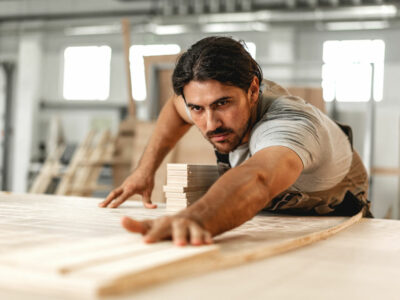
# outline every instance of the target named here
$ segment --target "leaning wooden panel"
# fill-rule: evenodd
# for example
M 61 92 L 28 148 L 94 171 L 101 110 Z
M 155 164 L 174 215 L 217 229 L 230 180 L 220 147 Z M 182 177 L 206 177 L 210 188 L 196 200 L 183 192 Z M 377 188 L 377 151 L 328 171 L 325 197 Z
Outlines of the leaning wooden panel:
M 80 165 L 86 158 L 90 154 L 91 146 L 95 133 L 93 130 L 90 130 L 83 141 L 75 151 L 73 156 L 64 175 L 61 180 L 57 188 L 56 193 L 58 195 L 69 195 L 72 190 L 72 185 L 74 181 L 74 176 L 75 176 Z

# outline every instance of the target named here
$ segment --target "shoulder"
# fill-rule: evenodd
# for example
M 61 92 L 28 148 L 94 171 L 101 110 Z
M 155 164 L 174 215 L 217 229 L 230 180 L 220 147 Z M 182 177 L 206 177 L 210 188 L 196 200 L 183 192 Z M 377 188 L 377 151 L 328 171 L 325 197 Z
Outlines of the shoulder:
M 307 103 L 302 98 L 291 96 L 282 96 L 273 100 L 269 105 L 267 110 L 261 117 L 258 123 L 256 123 L 252 130 L 249 143 L 249 148 L 252 155 L 262 149 L 272 146 L 285 146 L 297 153 L 303 162 L 305 169 L 312 167 L 319 159 L 321 151 L 321 145 L 323 145 L 327 137 L 325 130 L 325 125 L 326 119 L 318 109 Z
M 328 117 L 323 115 L 317 108 L 311 105 L 306 102 L 301 98 L 294 96 L 282 96 L 272 100 L 264 97 L 260 101 L 266 102 L 268 107 L 260 118 L 259 122 L 255 125 L 253 130 L 257 130 L 258 127 L 263 126 L 268 126 L 266 122 L 275 120 L 276 121 L 288 122 L 291 124 L 297 123 L 300 125 L 304 124 L 310 126 L 320 126 L 323 121 Z
M 287 89 L 276 83 L 272 81 L 265 79 L 263 79 L 262 84 L 262 88 L 263 96 L 268 97 L 277 97 L 285 95 L 290 95 L 290 93 Z

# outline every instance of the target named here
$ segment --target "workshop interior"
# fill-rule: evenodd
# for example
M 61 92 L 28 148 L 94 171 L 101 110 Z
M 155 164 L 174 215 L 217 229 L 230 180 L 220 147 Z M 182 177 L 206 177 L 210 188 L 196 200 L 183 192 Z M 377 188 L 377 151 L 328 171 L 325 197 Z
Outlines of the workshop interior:
M 260 65 L 265 79 L 275 82 L 316 107 L 333 120 L 352 127 L 353 147 L 359 154 L 368 174 L 369 187 L 368 198 L 373 216 L 380 222 L 391 222 L 393 237 L 400 215 L 400 0 L 73 0 L 0 0 L 0 188 L 1 192 L 0 214 L 6 216 L 0 226 L 0 239 L 7 240 L 11 235 L 2 235 L 3 231 L 12 230 L 14 208 L 22 218 L 44 218 L 46 209 L 53 217 L 46 224 L 54 229 L 45 234 L 56 234 L 57 220 L 68 216 L 68 222 L 76 223 L 75 233 L 86 224 L 93 233 L 98 221 L 103 232 L 115 233 L 114 242 L 127 255 L 126 237 L 117 238 L 122 229 L 119 218 L 126 212 L 135 217 L 135 211 L 130 205 L 136 205 L 139 215 L 145 219 L 150 212 L 141 207 L 141 197 L 136 195 L 116 210 L 116 214 L 97 208 L 97 203 L 125 181 L 138 164 L 153 132 L 160 112 L 174 94 L 171 77 L 180 55 L 196 42 L 208 36 L 223 36 L 242 41 L 253 59 Z M 205 193 L 218 177 L 214 149 L 194 126 L 167 155 L 156 174 L 152 200 L 162 208 L 166 205 L 176 210 L 188 207 Z M 104 265 L 81 268 L 82 261 L 61 261 L 61 249 L 49 248 L 52 255 L 43 267 L 51 269 L 61 265 L 60 273 L 73 274 L 64 282 L 58 277 L 53 277 L 52 293 L 58 285 L 70 291 L 96 290 L 97 295 L 107 295 L 126 290 L 133 275 L 120 261 L 120 269 Z M 32 250 L 32 254 L 7 256 L 11 245 L 0 246 L 0 266 L 12 267 L 1 256 L 6 254 L 7 261 L 36 267 L 41 256 Z M 172 276 L 171 259 L 160 262 L 165 269 L 147 271 L 131 288 L 147 284 L 156 277 L 160 281 Z M 203 189 L 176 188 L 175 174 L 197 173 L 204 174 L 196 179 Z M 227 259 L 221 258 L 221 266 L 231 266 L 247 260 L 235 252 Z M 156 290 L 158 296 L 178 293 L 180 285 L 174 281 L 170 290 L 166 284 Z M 195 257 L 215 255 L 216 248 L 199 248 L 185 255 Z M 5 279 L 11 270 L 0 268 L 1 288 L 15 286 Z M 323 292 L 314 294 L 304 291 L 304 299 L 321 299 Z M 289 291 L 278 291 L 276 299 L 289 299 Z M 212 269 L 212 263 L 199 264 L 197 260 L 197 270 Z M 319 229 L 328 230 L 328 226 L 340 226 L 332 219 Z M 310 234 L 309 228 L 320 228 L 314 223 L 297 235 Z M 105 247 L 98 232 L 94 246 Z M 82 229 L 70 243 L 76 242 L 76 237 L 89 238 Z M 389 290 L 382 299 L 396 299 Z M 91 257 L 88 245 L 81 257 Z M 40 283 L 31 283 L 32 290 L 38 291 Z M 350 292 L 345 299 L 360 299 Z M 264 226 L 263 221 L 256 218 L 257 228 Z M 116 277 L 127 284 L 114 285 Z M 394 259 L 393 266 L 400 266 L 398 255 Z M 186 288 L 197 287 L 194 282 L 188 282 Z M 283 220 L 290 227 L 290 216 Z M 177 273 L 185 274 L 182 268 L 177 267 Z M 115 277 L 100 277 L 108 272 Z M 102 258 L 111 265 L 111 258 L 98 257 Z M 72 209 L 80 211 L 74 218 Z M 73 293 L 77 300 L 83 294 Z M 288 245 L 279 249 L 295 249 Z M 189 185 L 191 178 L 183 178 Z M 254 241 L 249 238 L 249 249 Z M 23 293 L 21 299 L 30 298 Z

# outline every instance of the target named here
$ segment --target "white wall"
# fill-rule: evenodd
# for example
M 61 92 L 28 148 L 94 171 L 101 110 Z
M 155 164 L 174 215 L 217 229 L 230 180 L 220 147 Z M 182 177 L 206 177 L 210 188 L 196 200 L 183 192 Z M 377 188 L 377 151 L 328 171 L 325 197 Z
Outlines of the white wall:
M 384 100 L 377 104 L 376 122 L 375 165 L 385 167 L 398 167 L 399 122 L 400 114 L 398 96 L 399 92 L 398 83 L 400 76 L 400 29 L 393 29 L 369 31 L 337 32 L 321 32 L 310 26 L 300 26 L 296 23 L 296 27 L 274 27 L 268 32 L 250 32 L 227 34 L 257 44 L 257 61 L 262 65 L 265 77 L 287 85 L 297 84 L 306 85 L 319 85 L 321 81 L 322 45 L 325 40 L 344 39 L 383 39 L 386 44 Z M 122 38 L 120 34 L 114 34 L 98 36 L 65 36 L 62 22 L 43 24 L 43 62 L 42 67 L 40 99 L 49 102 L 66 102 L 62 98 L 62 54 L 65 47 L 73 45 L 95 45 L 108 44 L 112 49 L 110 98 L 107 102 L 122 105 L 126 105 L 126 83 L 122 47 Z M 107 111 L 96 109 L 96 102 L 93 102 L 93 110 L 78 111 L 70 110 L 46 110 L 41 112 L 39 116 L 41 130 L 37 139 L 46 139 L 46 125 L 51 115 L 55 113 L 60 114 L 65 128 L 67 140 L 77 142 L 81 140 L 84 132 L 88 129 L 96 118 L 102 118 L 112 124 L 112 128 L 116 130 L 118 122 L 118 112 L 114 109 Z M 365 118 L 366 106 L 362 104 L 344 104 L 339 106 L 340 120 L 349 123 L 353 128 L 355 136 L 355 146 L 362 155 L 365 127 Z M 131 39 L 133 44 L 178 43 L 183 50 L 207 34 L 196 33 L 166 36 L 138 33 L 133 30 Z M 396 179 L 381 177 L 375 181 L 373 200 L 378 201 L 384 196 L 388 203 L 397 200 Z M 15 60 L 18 47 L 18 38 L 10 34 L 2 34 L 0 25 L 0 59 L 4 56 Z M 381 216 L 387 207 L 382 207 L 376 215 Z

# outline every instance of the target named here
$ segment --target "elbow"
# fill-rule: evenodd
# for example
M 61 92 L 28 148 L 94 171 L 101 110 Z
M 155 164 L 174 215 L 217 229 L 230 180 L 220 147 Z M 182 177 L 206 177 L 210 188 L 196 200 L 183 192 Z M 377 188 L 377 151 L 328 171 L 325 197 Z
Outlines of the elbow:
M 251 166 L 250 169 L 244 170 L 240 174 L 248 174 L 246 182 L 242 187 L 245 191 L 244 196 L 250 200 L 246 203 L 251 203 L 255 206 L 254 208 L 256 212 L 262 209 L 269 203 L 271 199 L 271 195 L 272 179 L 270 175 L 264 170 L 260 167 L 256 166 Z

